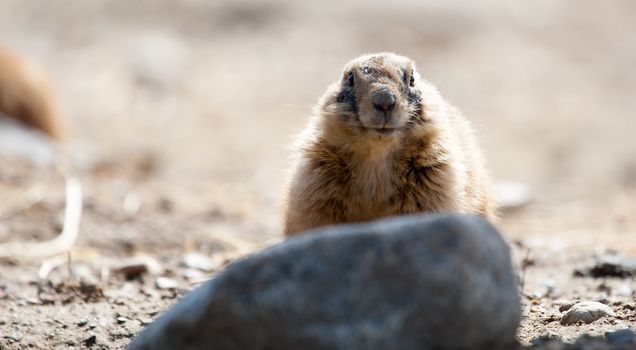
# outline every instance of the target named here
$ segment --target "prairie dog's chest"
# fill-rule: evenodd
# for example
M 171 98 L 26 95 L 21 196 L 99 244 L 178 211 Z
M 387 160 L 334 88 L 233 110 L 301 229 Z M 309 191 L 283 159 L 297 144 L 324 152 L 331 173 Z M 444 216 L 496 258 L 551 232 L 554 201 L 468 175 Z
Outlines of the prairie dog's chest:
M 377 155 L 377 157 L 372 157 L 364 159 L 364 161 L 354 163 L 351 167 L 350 200 L 351 208 L 354 215 L 359 216 L 359 219 L 370 219 L 389 214 L 387 203 L 395 192 L 396 176 L 400 176 L 394 172 L 396 172 L 392 158 L 388 155 Z

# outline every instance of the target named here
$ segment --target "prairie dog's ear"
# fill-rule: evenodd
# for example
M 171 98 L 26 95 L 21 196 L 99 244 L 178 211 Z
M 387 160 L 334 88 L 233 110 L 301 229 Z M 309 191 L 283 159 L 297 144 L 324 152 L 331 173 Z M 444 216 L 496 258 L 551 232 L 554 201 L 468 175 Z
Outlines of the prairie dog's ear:
M 350 87 L 353 87 L 355 84 L 355 77 L 353 72 L 351 71 L 350 71 L 347 76 L 347 82 Z
M 416 65 L 412 65 L 410 76 L 408 82 L 411 87 L 415 86 L 418 81 L 419 81 L 421 77 L 419 75 L 415 66 Z
M 0 47 L 0 111 L 2 115 L 15 119 L 29 126 L 39 130 L 59 141 L 64 138 L 63 117 L 56 95 L 46 75 L 41 69 L 25 59 L 6 49 Z
M 356 64 L 352 63 L 348 63 L 345 67 L 342 72 L 342 78 L 341 76 L 342 85 L 344 86 L 353 87 L 359 79 L 360 73 L 359 69 Z
M 417 71 L 417 69 L 415 63 L 411 61 L 408 61 L 405 66 L 404 69 L 404 75 L 403 79 L 404 83 L 412 87 L 416 85 L 417 81 L 419 81 L 420 77 Z

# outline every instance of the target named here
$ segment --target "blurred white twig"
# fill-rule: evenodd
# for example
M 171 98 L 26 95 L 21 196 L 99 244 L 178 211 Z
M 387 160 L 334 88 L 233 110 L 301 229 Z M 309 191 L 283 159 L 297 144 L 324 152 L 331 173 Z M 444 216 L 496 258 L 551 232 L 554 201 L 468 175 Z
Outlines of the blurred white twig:
M 80 183 L 76 178 L 69 176 L 62 172 L 65 178 L 66 196 L 65 212 L 62 232 L 52 240 L 40 242 L 11 242 L 0 244 L 0 258 L 11 259 L 39 258 L 52 256 L 58 254 L 68 251 L 75 243 L 78 237 L 82 211 L 82 192 Z

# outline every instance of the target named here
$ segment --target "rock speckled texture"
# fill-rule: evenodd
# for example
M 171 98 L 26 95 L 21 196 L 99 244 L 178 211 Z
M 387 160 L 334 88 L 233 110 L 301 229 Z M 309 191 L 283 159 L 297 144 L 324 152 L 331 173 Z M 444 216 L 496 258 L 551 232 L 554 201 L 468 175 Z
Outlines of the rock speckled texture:
M 508 248 L 496 230 L 484 220 L 476 216 L 454 215 L 432 215 L 394 218 L 367 224 L 337 226 L 321 229 L 290 240 L 233 264 L 215 278 L 192 292 L 140 334 L 129 347 L 134 350 L 147 349 L 392 349 L 486 349 L 511 348 L 520 318 L 520 306 L 516 279 L 512 269 Z
M 633 330 L 628 328 L 605 333 L 605 336 L 595 336 L 583 335 L 570 344 L 563 342 L 561 339 L 548 337 L 541 337 L 534 340 L 532 346 L 528 347 L 523 347 L 524 350 L 631 350 L 636 349 L 636 334 Z

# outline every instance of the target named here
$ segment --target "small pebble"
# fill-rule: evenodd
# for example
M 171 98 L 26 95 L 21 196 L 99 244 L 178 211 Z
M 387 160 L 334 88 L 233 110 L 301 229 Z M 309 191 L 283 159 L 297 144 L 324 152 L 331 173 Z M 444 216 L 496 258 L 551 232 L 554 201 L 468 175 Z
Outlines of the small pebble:
M 86 347 L 90 347 L 96 344 L 96 337 L 95 335 L 91 335 L 91 336 L 87 338 L 82 341 Z
M 96 322 L 90 322 L 88 325 L 89 329 L 94 329 L 98 327 L 96 326 L 98 326 Z
M 175 280 L 170 278 L 164 277 L 157 277 L 156 282 L 156 284 L 157 288 L 162 289 L 173 289 L 177 288 L 178 284 Z
M 88 320 L 84 319 L 80 319 L 79 321 L 78 319 L 77 325 L 80 327 L 82 327 L 88 324 Z
M 545 292 L 540 291 L 536 291 L 532 293 L 532 298 L 535 299 L 539 299 L 543 298 L 546 294 Z
M 191 283 L 200 283 L 205 281 L 210 278 L 207 274 L 199 270 L 193 269 L 186 269 L 183 273 L 184 277 Z
M 15 342 L 20 342 L 22 339 L 22 335 L 14 332 L 14 333 L 11 334 L 7 336 L 4 337 L 7 338 Z
M 530 307 L 530 311 L 536 313 L 545 313 L 547 310 L 541 306 L 539 305 L 534 305 Z
M 183 258 L 183 262 L 185 266 L 192 269 L 196 269 L 204 271 L 212 271 L 218 269 L 223 264 L 223 260 L 218 255 L 214 258 L 210 258 L 202 254 L 198 253 L 187 253 Z
M 118 324 L 122 324 L 128 321 L 128 318 L 127 318 L 123 316 L 119 316 L 118 318 L 117 316 L 117 320 L 116 318 Z
M 576 324 L 577 322 L 582 321 L 586 323 L 591 323 L 606 316 L 614 316 L 612 309 L 607 305 L 597 302 L 581 302 L 572 306 L 563 317 L 560 324 L 567 325 Z
M 139 320 L 142 326 L 143 325 L 147 325 L 151 323 L 152 323 L 153 320 L 150 318 L 139 318 Z
M 36 298 L 27 298 L 26 301 L 27 303 L 35 305 L 41 305 L 42 303 L 43 302 Z
M 560 312 L 564 312 L 568 310 L 578 302 L 572 301 L 567 301 L 565 302 L 564 302 L 560 305 L 559 310 Z
M 128 261 L 121 265 L 120 265 L 113 269 L 114 272 L 123 274 L 128 280 L 140 275 L 148 271 L 147 265 L 142 262 L 132 261 Z

